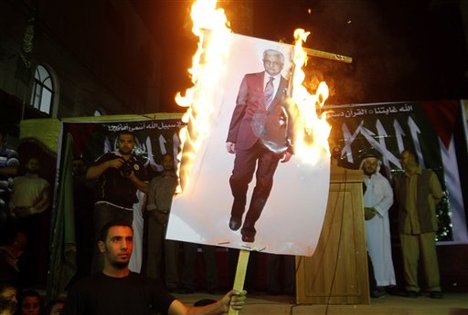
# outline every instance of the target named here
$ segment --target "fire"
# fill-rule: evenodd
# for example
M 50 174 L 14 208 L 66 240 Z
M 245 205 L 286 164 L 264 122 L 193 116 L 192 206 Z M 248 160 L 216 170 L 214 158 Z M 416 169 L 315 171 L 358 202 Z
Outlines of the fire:
M 192 67 L 189 71 L 193 86 L 185 91 L 185 95 L 177 94 L 175 99 L 177 104 L 188 108 L 182 119 L 183 123 L 188 123 L 187 127 L 183 128 L 179 135 L 183 146 L 178 160 L 183 162 L 178 176 L 186 181 L 180 184 L 185 187 L 189 178 L 188 173 L 193 161 L 203 142 L 209 136 L 212 117 L 217 96 L 223 92 L 216 86 L 223 74 L 229 50 L 229 35 L 231 31 L 223 9 L 216 8 L 216 0 L 198 0 L 192 5 L 191 14 L 193 24 L 192 31 L 199 39 L 197 50 L 192 59 Z
M 328 138 L 331 128 L 326 119 L 326 113 L 322 112 L 319 119 L 317 113 L 317 109 L 322 108 L 329 94 L 328 87 L 325 82 L 320 82 L 315 94 L 310 94 L 303 84 L 306 75 L 302 69 L 306 64 L 307 60 L 307 55 L 302 46 L 310 33 L 306 32 L 302 29 L 298 29 L 294 31 L 295 43 L 293 57 L 293 62 L 295 66 L 292 78 L 292 94 L 289 100 L 289 106 L 296 109 L 293 113 L 294 129 L 294 141 L 295 155 L 305 163 L 316 164 L 324 154 L 330 156 L 329 149 Z
M 223 92 L 217 84 L 224 75 L 225 66 L 230 48 L 229 35 L 231 31 L 223 9 L 216 8 L 216 0 L 197 0 L 192 6 L 191 15 L 193 23 L 192 31 L 199 39 L 197 50 L 192 59 L 192 68 L 188 70 L 192 80 L 193 86 L 185 91 L 184 95 L 178 93 L 175 98 L 177 104 L 188 109 L 181 120 L 188 125 L 182 129 L 179 136 L 183 147 L 177 160 L 181 161 L 178 177 L 183 181 L 180 188 L 185 188 L 190 178 L 189 173 L 196 156 L 210 133 L 216 101 Z M 293 83 L 292 96 L 288 101 L 290 107 L 296 109 L 293 119 L 295 123 L 295 136 L 294 143 L 296 156 L 305 162 L 313 164 L 317 163 L 324 154 L 329 154 L 327 140 L 331 127 L 327 124 L 325 114 L 318 118 L 316 112 L 317 106 L 322 107 L 328 95 L 328 88 L 324 81 L 320 84 L 315 95 L 311 95 L 302 84 L 305 78 L 302 68 L 306 63 L 307 55 L 302 48 L 302 44 L 306 39 L 309 33 L 297 29 L 295 33 L 296 43 L 294 49 L 294 58 L 295 70 L 293 74 Z

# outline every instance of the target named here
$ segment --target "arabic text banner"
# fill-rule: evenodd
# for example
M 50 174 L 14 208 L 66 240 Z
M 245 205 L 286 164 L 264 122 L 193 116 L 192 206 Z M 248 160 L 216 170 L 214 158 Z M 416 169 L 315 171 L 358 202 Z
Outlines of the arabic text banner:
M 466 150 L 457 150 L 460 138 L 466 139 L 466 135 L 461 137 L 457 134 L 463 124 L 461 113 L 463 109 L 459 101 L 448 101 L 444 102 L 411 102 L 332 106 L 327 106 L 329 121 L 332 126 L 332 133 L 330 139 L 331 146 L 340 151 L 340 165 L 347 167 L 358 168 L 361 161 L 361 156 L 372 148 L 381 152 L 385 175 L 391 180 L 397 174 L 402 172 L 399 156 L 404 149 L 411 149 L 416 153 L 420 166 L 434 170 L 438 176 L 447 195 L 438 207 L 439 229 L 437 236 L 438 241 L 454 243 L 468 243 L 466 215 L 464 206 L 467 193 L 461 183 L 459 168 L 466 168 Z

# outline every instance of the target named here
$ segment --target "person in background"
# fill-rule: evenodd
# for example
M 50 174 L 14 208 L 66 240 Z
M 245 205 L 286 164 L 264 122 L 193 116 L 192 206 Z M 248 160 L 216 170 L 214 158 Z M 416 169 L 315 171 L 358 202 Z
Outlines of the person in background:
M 143 212 L 146 206 L 146 201 L 147 195 L 141 191 L 137 191 L 138 202 L 133 205 L 133 217 L 132 226 L 134 231 L 133 244 L 133 253 L 129 263 L 129 269 L 135 272 L 140 273 L 142 269 L 143 260 L 143 256 L 144 223 L 144 219 Z
M 99 249 L 104 256 L 104 266 L 101 272 L 83 279 L 72 287 L 68 295 L 63 314 L 67 315 L 120 314 L 142 315 L 157 312 L 174 315 L 193 314 L 224 314 L 231 308 L 235 310 L 241 310 L 245 303 L 246 291 L 238 292 L 231 291 L 215 303 L 201 307 L 187 306 L 168 293 L 162 283 L 130 271 L 128 265 L 133 247 L 133 233 L 132 226 L 124 221 L 114 221 L 108 223 L 102 228 L 98 244 Z
M 24 176 L 18 176 L 13 179 L 11 199 L 9 205 L 12 212 L 19 220 L 27 218 L 32 218 L 31 216 L 44 212 L 50 205 L 50 185 L 47 180 L 39 176 L 40 166 L 40 161 L 36 158 L 32 157 L 28 159 L 25 165 L 26 172 Z M 34 220 L 37 225 L 36 220 Z
M 380 297 L 386 294 L 385 287 L 396 286 L 395 274 L 392 257 L 389 214 L 388 212 L 393 203 L 393 191 L 391 186 L 387 179 L 380 173 L 380 162 L 378 152 L 372 150 L 363 155 L 360 167 L 363 171 L 364 208 L 365 212 L 366 241 L 369 258 L 372 265 L 368 268 L 373 270 L 370 281 L 371 287 L 370 293 L 371 297 Z
M 438 261 L 435 242 L 438 225 L 436 213 L 436 206 L 444 195 L 438 177 L 432 170 L 420 168 L 414 152 L 410 150 L 404 150 L 399 157 L 404 174 L 396 180 L 395 192 L 399 211 L 399 230 L 403 261 L 406 296 L 414 298 L 420 295 L 421 289 L 418 280 L 418 269 L 420 260 L 423 266 L 430 298 L 438 299 L 442 298 Z
M 0 229 L 6 225 L 7 225 L 10 218 L 9 201 L 11 188 L 11 184 L 13 177 L 17 175 L 20 163 L 19 164 L 18 154 L 16 151 L 6 146 L 7 140 L 7 135 L 6 131 L 2 128 L 0 128 Z
M 146 275 L 151 278 L 156 279 L 160 279 L 162 274 L 163 256 L 165 269 L 164 275 L 166 285 L 170 292 L 176 292 L 179 288 L 178 261 L 179 249 L 179 242 L 165 239 L 166 230 L 173 197 L 175 193 L 178 183 L 178 179 L 174 167 L 175 164 L 173 156 L 169 154 L 164 154 L 162 158 L 163 171 L 160 175 L 156 176 L 150 181 L 149 188 L 146 212 L 146 253 Z
M 32 289 L 28 289 L 21 293 L 20 298 L 18 305 L 19 305 L 18 315 L 41 315 L 43 312 L 42 300 L 40 295 L 37 291 Z
M 15 312 L 17 308 L 17 288 L 12 284 L 5 282 L 1 282 L 0 280 L 0 315 L 13 315 Z
M 18 225 L 26 234 L 28 239 L 28 245 L 25 250 L 22 262 L 22 269 L 26 274 L 25 285 L 34 286 L 40 283 L 45 285 L 47 269 L 48 245 L 50 212 L 46 211 L 50 206 L 50 185 L 48 181 L 40 176 L 41 164 L 37 158 L 32 157 L 27 160 L 25 167 L 25 174 L 22 176 L 18 176 L 13 179 L 11 196 L 9 205 L 12 213 L 15 217 Z
M 11 283 L 17 288 L 21 288 L 24 282 L 24 277 L 18 264 L 18 260 L 22 255 L 27 245 L 27 237 L 25 233 L 19 230 L 14 226 L 10 225 L 1 231 L 0 246 L 0 283 Z
M 47 307 L 47 315 L 58 315 L 62 314 L 63 309 L 65 304 L 65 299 L 57 299 L 50 302 L 49 303 Z

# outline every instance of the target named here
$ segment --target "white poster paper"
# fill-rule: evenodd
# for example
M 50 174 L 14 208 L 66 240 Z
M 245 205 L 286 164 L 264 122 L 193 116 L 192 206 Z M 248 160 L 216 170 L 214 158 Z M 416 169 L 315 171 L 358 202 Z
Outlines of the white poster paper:
M 240 85 L 245 74 L 264 71 L 262 59 L 265 50 L 272 49 L 282 52 L 285 60 L 282 75 L 288 79 L 291 66 L 291 46 L 285 44 L 232 34 L 230 42 L 229 59 L 222 82 L 217 82 L 218 95 L 209 136 L 198 151 L 190 169 L 190 180 L 183 192 L 174 197 L 166 238 L 171 239 L 203 244 L 264 251 L 269 253 L 311 256 L 315 250 L 321 231 L 328 199 L 330 164 L 330 157 L 324 155 L 316 165 L 305 164 L 293 155 L 289 162 L 279 164 L 274 175 L 273 187 L 260 217 L 255 226 L 256 232 L 254 243 L 242 242 L 240 230 L 234 231 L 228 227 L 233 199 L 229 182 L 235 155 L 227 152 L 225 145 L 229 127 Z M 249 186 L 245 216 L 255 184 L 255 173 Z

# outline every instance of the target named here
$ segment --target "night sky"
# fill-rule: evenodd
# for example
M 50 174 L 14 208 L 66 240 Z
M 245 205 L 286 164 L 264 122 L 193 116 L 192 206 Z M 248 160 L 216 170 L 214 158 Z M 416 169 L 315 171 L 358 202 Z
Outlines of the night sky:
M 225 9 L 233 31 L 237 33 L 270 40 L 292 43 L 294 30 L 299 27 L 311 32 L 306 47 L 353 57 L 353 64 L 347 64 L 314 58 L 309 61 L 307 72 L 311 90 L 318 80 L 325 80 L 332 89 L 328 104 L 340 104 L 451 99 L 468 98 L 467 59 L 465 37 L 458 1 L 428 0 L 397 1 L 321 0 L 254 0 L 254 15 L 252 33 L 244 32 L 243 21 L 233 14 L 243 0 L 217 1 Z M 187 71 L 191 64 L 191 58 L 196 48 L 196 39 L 191 32 L 190 7 L 191 1 L 181 0 L 160 1 L 140 0 L 134 2 L 161 47 L 163 64 L 162 110 L 175 110 L 173 97 L 177 91 L 184 90 L 191 85 Z

